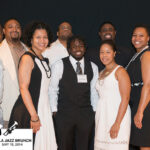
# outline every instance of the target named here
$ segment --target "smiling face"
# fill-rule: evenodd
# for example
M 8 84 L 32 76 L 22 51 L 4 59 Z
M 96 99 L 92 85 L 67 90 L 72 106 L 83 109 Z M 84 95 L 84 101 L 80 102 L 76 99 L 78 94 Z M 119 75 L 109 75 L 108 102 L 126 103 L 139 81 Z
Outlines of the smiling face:
M 110 39 L 115 40 L 115 38 L 116 32 L 114 27 L 110 24 L 104 24 L 101 28 L 100 33 L 99 31 L 99 35 L 102 40 L 106 40 Z
M 145 47 L 148 45 L 149 37 L 149 36 L 145 28 L 141 27 L 139 27 L 135 28 L 135 30 L 133 32 L 132 39 L 132 43 L 138 52 L 139 52 Z
M 4 27 L 3 31 L 5 35 L 6 40 L 12 42 L 10 41 L 17 42 L 20 40 L 21 36 L 21 27 L 18 21 L 13 19 L 11 20 L 10 20 L 7 22 L 6 23 Z
M 114 59 L 116 53 L 113 49 L 112 46 L 111 46 L 108 44 L 103 44 L 102 46 L 101 44 L 100 51 L 100 58 L 101 62 L 105 65 L 111 65 L 109 64 L 114 63 L 115 60 Z
M 69 51 L 71 56 L 75 58 L 75 59 L 79 61 L 80 60 L 83 58 L 84 54 L 86 49 L 84 44 L 83 41 L 79 40 L 80 39 L 76 39 L 72 41 L 71 40 L 70 47 Z
M 33 35 L 33 37 L 31 41 L 32 47 L 33 50 L 38 53 L 42 53 L 47 47 L 48 46 L 48 42 L 49 42 L 47 33 L 45 29 L 36 29 Z

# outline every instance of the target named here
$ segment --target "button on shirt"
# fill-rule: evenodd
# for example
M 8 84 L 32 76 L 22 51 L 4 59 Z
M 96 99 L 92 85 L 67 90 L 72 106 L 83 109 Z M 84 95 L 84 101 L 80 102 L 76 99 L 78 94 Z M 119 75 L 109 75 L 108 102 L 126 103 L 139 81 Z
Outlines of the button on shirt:
M 51 70 L 51 77 L 49 89 L 49 95 L 51 110 L 52 112 L 56 112 L 57 110 L 58 97 L 59 87 L 59 81 L 61 80 L 63 73 L 64 68 L 63 63 L 63 62 L 64 61 L 60 60 L 58 61 L 54 64 L 52 65 Z M 94 111 L 96 111 L 96 106 L 99 99 L 99 97 L 95 87 L 96 83 L 98 79 L 98 68 L 95 64 L 91 62 L 92 67 L 93 71 L 93 77 L 90 84 L 91 92 L 91 104 L 93 108 Z M 69 59 L 72 65 L 74 70 L 76 71 L 76 64 L 77 60 L 76 60 L 71 56 L 69 56 Z M 84 75 L 84 58 L 79 61 L 81 63 L 81 67 L 83 72 L 82 72 Z

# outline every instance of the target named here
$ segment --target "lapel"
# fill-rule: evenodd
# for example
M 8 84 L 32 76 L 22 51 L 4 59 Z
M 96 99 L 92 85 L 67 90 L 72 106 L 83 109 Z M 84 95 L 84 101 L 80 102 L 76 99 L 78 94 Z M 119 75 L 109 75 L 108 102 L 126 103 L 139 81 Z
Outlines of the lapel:
M 11 78 L 11 79 L 16 87 L 19 88 L 17 75 L 14 61 L 12 56 L 11 51 L 7 42 L 6 39 L 4 39 L 2 44 L 0 48 L 0 56 L 2 60 L 5 71 L 8 73 Z

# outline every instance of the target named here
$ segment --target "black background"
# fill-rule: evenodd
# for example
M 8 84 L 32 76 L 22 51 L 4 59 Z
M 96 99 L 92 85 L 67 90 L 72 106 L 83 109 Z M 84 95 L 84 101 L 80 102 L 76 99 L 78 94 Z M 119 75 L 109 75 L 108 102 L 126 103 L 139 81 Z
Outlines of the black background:
M 150 25 L 150 12 L 149 8 L 150 4 L 150 0 L 0 0 L 0 23 L 4 23 L 8 18 L 14 17 L 18 19 L 23 27 L 29 22 L 33 20 L 42 20 L 50 25 L 54 34 L 56 40 L 56 33 L 58 25 L 62 22 L 66 21 L 70 22 L 73 28 L 73 32 L 76 34 L 80 34 L 86 38 L 88 42 L 89 47 L 95 47 L 99 45 L 98 30 L 99 26 L 102 22 L 107 20 L 112 21 L 115 25 L 117 29 L 117 36 L 116 40 L 119 45 L 130 47 L 131 46 L 130 42 L 132 31 L 133 26 L 138 23 L 144 23 Z

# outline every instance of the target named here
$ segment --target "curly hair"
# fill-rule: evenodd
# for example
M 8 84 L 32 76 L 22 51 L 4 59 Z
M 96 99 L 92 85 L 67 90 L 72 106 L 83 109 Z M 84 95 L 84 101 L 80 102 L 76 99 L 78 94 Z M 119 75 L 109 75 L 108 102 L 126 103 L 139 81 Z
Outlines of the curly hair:
M 47 33 L 48 38 L 49 42 L 48 45 L 49 47 L 52 41 L 53 37 L 50 27 L 48 27 L 50 26 L 44 23 L 45 22 L 38 21 L 34 21 L 32 22 L 25 27 L 23 34 L 23 40 L 25 44 L 29 47 L 32 47 L 31 41 L 33 37 L 33 35 L 35 32 L 35 30 L 40 29 L 45 29 Z
M 67 50 L 69 50 L 71 45 L 71 42 L 77 40 L 78 40 L 83 42 L 85 48 L 87 48 L 87 44 L 85 40 L 82 36 L 78 35 L 74 35 L 70 37 L 67 41 Z

